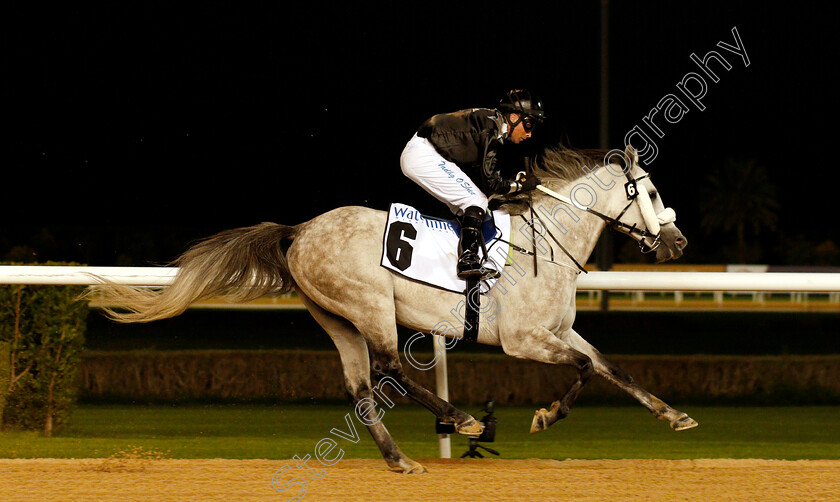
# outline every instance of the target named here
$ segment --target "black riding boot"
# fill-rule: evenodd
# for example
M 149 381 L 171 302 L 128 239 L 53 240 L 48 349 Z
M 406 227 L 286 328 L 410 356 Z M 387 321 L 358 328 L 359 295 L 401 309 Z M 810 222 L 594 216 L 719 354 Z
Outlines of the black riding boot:
M 484 246 L 481 230 L 485 214 L 484 210 L 476 206 L 472 206 L 467 208 L 461 218 L 461 233 L 459 243 L 459 257 L 457 265 L 457 277 L 463 280 L 474 279 L 480 279 L 488 277 L 498 277 L 499 273 L 494 270 L 483 268 L 480 255 L 480 249 Z

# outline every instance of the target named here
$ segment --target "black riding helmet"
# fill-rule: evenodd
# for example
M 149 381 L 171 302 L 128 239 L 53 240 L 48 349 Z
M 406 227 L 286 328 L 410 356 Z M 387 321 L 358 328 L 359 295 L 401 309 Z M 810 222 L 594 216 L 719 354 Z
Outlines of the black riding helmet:
M 543 104 L 538 98 L 529 91 L 524 89 L 509 90 L 499 101 L 498 109 L 506 114 L 515 113 L 519 114 L 519 120 L 515 123 L 511 124 L 511 129 L 515 128 L 518 124 L 527 118 L 533 123 L 525 129 L 530 130 L 535 126 L 541 124 L 545 119 Z

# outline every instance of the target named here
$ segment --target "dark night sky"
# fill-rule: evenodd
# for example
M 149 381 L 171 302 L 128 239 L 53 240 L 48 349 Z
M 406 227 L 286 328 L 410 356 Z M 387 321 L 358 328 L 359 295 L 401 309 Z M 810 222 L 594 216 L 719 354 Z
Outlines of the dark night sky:
M 552 142 L 565 135 L 574 147 L 598 146 L 599 2 L 520 2 L 521 7 L 493 8 L 486 2 L 454 7 L 454 3 L 405 2 L 349 4 L 306 2 L 307 7 L 252 8 L 233 3 L 207 2 L 191 9 L 164 2 L 121 2 L 104 7 L 18 7 L 4 14 L 4 120 L 11 132 L 3 158 L 4 197 L 0 254 L 22 243 L 34 247 L 39 259 L 74 260 L 100 265 L 170 260 L 190 241 L 219 230 L 270 220 L 293 225 L 339 205 L 358 204 L 385 209 L 390 201 L 413 202 L 418 190 L 399 172 L 399 154 L 419 123 L 432 114 L 477 106 L 494 106 L 501 92 L 512 87 L 529 87 L 542 96 L 552 120 L 543 137 Z M 830 127 L 838 111 L 835 78 L 837 8 L 801 2 L 780 10 L 757 2 L 710 1 L 706 2 L 612 2 L 610 36 L 611 143 L 621 148 L 624 136 L 688 72 L 697 70 L 688 55 L 704 55 L 722 41 L 733 43 L 731 29 L 736 26 L 752 63 L 747 68 L 735 54 L 725 53 L 733 67 L 707 89 L 704 112 L 693 109 L 658 140 L 659 156 L 649 169 L 667 204 L 677 209 L 678 223 L 701 255 L 716 245 L 699 231 L 696 191 L 703 172 L 729 156 L 755 158 L 768 167 L 782 206 L 779 232 L 766 238 L 771 261 L 786 240 L 800 235 L 817 243 L 840 235 L 828 222 L 835 206 L 834 129 Z

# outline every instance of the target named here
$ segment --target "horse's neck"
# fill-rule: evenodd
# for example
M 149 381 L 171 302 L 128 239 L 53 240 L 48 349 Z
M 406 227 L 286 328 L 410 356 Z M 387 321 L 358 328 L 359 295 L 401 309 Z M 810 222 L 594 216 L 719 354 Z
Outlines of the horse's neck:
M 553 197 L 539 191 L 533 191 L 533 210 L 550 232 L 580 264 L 585 264 L 594 249 L 606 225 L 605 221 L 597 216 L 560 201 Z M 614 217 L 622 210 L 625 197 L 619 186 L 605 191 L 590 181 L 582 178 L 569 183 L 557 184 L 547 180 L 553 190 L 582 204 L 588 205 L 587 196 L 595 194 L 595 201 L 591 208 L 603 214 Z M 544 243 L 553 247 L 555 256 L 565 254 L 549 235 Z M 584 184 L 587 188 L 579 187 Z

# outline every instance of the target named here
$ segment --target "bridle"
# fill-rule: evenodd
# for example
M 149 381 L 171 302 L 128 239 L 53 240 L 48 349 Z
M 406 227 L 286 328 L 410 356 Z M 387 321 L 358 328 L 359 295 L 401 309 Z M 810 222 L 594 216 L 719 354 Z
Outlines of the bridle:
M 675 221 L 676 215 L 673 209 L 667 208 L 657 213 L 654 209 L 647 187 L 638 182 L 649 177 L 648 172 L 634 179 L 631 174 L 633 167 L 638 166 L 638 153 L 629 145 L 623 155 L 627 160 L 632 159 L 631 167 L 624 172 L 628 181 L 624 186 L 628 202 L 619 214 L 614 218 L 589 207 L 580 204 L 542 185 L 537 185 L 537 189 L 562 202 L 594 215 L 606 222 L 608 228 L 624 233 L 638 241 L 641 252 L 646 254 L 655 251 L 661 244 L 661 226 Z M 630 224 L 620 221 L 634 202 L 638 205 L 646 227 L 640 228 L 636 223 Z M 554 241 L 577 266 L 582 271 L 586 272 L 581 265 L 562 245 L 551 233 L 546 225 L 540 220 L 541 225 Z
M 625 191 L 629 202 L 615 218 L 609 216 L 587 207 L 586 211 L 599 217 L 606 222 L 609 228 L 626 234 L 638 241 L 641 252 L 645 254 L 655 251 L 661 243 L 661 225 L 675 221 L 675 213 L 670 207 L 656 214 L 653 208 L 652 202 L 646 187 L 637 183 L 642 180 L 651 176 L 647 173 L 637 178 L 632 178 L 628 171 L 627 176 L 628 181 L 625 185 Z M 638 205 L 645 221 L 645 228 L 640 228 L 635 222 L 631 225 L 620 220 L 635 201 Z M 642 209 L 648 205 L 650 209 Z
M 638 241 L 642 253 L 649 253 L 654 251 L 661 245 L 661 226 L 675 221 L 676 217 L 675 211 L 668 207 L 657 213 L 654 208 L 648 188 L 638 182 L 646 178 L 651 179 L 648 173 L 634 179 L 631 174 L 633 167 L 638 167 L 639 158 L 638 153 L 632 146 L 628 145 L 623 155 L 626 160 L 631 160 L 632 164 L 624 173 L 628 181 L 625 185 L 625 192 L 629 202 L 617 217 L 610 227 L 616 230 L 627 234 Z M 619 221 L 635 200 L 645 223 L 645 229 L 639 229 L 635 223 L 631 226 Z M 646 243 L 646 239 L 651 239 L 650 243 Z

